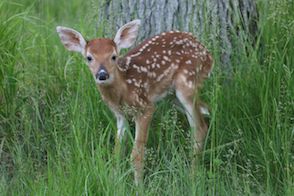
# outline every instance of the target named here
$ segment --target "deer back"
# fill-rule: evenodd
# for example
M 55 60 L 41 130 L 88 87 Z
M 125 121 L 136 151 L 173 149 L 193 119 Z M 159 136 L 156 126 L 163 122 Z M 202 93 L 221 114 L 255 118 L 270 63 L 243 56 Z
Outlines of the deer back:
M 176 78 L 179 74 L 183 74 L 186 80 L 188 87 L 193 88 L 200 86 L 202 82 L 210 73 L 212 66 L 212 57 L 205 47 L 190 34 L 190 33 L 169 31 L 146 40 L 130 51 L 122 58 L 118 62 L 120 70 L 125 73 L 124 77 L 128 87 L 133 94 L 136 94 L 137 100 L 140 105 L 145 105 L 151 102 L 157 101 L 159 99 L 165 94 L 168 89 L 172 89 Z

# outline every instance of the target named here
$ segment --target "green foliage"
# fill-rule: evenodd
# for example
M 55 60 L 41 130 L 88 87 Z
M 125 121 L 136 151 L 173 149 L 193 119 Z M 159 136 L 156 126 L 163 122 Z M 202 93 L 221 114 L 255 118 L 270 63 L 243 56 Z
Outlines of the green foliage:
M 83 61 L 78 55 L 66 52 L 54 31 L 57 25 L 69 26 L 77 29 L 86 35 L 97 36 L 95 27 L 96 15 L 94 9 L 96 2 L 78 0 L 72 1 L 33 1 L 25 0 L 17 2 L 5 0 L 0 2 L 0 189 L 1 195 L 16 195 L 20 193 L 28 195 L 134 195 L 137 190 L 133 183 L 133 178 L 129 158 L 133 125 L 128 132 L 129 138 L 123 159 L 113 155 L 115 128 L 115 121 L 111 113 L 103 103 L 88 70 Z M 175 109 L 171 99 L 159 103 L 151 128 L 146 155 L 145 187 L 143 191 L 146 195 L 293 195 L 294 191 L 294 73 L 294 3 L 290 0 L 271 1 L 259 0 L 258 7 L 260 20 L 258 24 L 260 31 L 253 46 L 248 37 L 232 32 L 232 36 L 236 49 L 232 56 L 233 68 L 231 75 L 224 73 L 216 60 L 213 75 L 206 83 L 201 96 L 211 107 L 211 114 L 209 134 L 200 164 L 193 172 L 190 167 L 191 149 L 189 127 L 186 118 Z M 217 37 L 209 36 L 203 40 L 209 47 L 216 59 L 220 53 Z

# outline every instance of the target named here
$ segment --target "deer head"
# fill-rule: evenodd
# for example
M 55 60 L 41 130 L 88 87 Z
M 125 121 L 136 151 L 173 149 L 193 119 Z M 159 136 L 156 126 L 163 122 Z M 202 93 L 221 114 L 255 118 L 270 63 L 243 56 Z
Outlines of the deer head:
M 78 52 L 82 54 L 86 60 L 88 65 L 97 84 L 102 85 L 107 85 L 112 83 L 116 77 L 118 70 L 117 58 L 121 49 L 131 47 L 134 43 L 138 34 L 140 24 L 140 20 L 133 20 L 120 28 L 115 35 L 114 39 L 103 38 L 99 38 L 88 41 L 86 41 L 82 35 L 77 31 L 73 29 L 65 27 L 59 26 L 56 29 L 63 44 L 66 48 L 70 51 Z

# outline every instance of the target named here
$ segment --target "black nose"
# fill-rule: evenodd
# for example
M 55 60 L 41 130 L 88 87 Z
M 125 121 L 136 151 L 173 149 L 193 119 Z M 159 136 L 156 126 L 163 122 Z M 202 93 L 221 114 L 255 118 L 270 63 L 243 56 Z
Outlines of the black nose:
M 104 70 L 99 70 L 101 71 L 98 71 L 96 75 L 96 79 L 100 80 L 101 81 L 107 80 L 109 78 L 109 74 Z

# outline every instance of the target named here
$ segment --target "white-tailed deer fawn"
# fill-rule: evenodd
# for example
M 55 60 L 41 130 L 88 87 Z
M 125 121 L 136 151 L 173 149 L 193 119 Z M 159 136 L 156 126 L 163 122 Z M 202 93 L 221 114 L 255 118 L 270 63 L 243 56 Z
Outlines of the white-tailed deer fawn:
M 173 91 L 178 99 L 182 104 L 190 125 L 192 129 L 195 142 L 195 152 L 201 151 L 207 132 L 207 126 L 202 115 L 204 109 L 201 105 L 197 97 L 198 92 L 205 78 L 207 78 L 212 69 L 212 57 L 205 47 L 200 43 L 189 33 L 175 31 L 165 32 L 144 41 L 138 46 L 131 50 L 123 57 L 118 57 L 120 49 L 132 46 L 135 42 L 140 24 L 140 20 L 134 20 L 121 27 L 117 32 L 114 39 L 100 38 L 86 41 L 80 33 L 72 29 L 58 26 L 57 31 L 64 46 L 71 51 L 79 52 L 84 56 L 93 75 L 99 90 L 103 99 L 114 113 L 117 119 L 117 138 L 121 142 L 126 126 L 126 116 L 131 115 L 135 120 L 136 129 L 134 146 L 132 152 L 132 158 L 135 176 L 135 183 L 138 184 L 143 180 L 143 167 L 144 149 L 148 136 L 148 128 L 154 111 L 155 103 L 166 95 L 168 92 Z

